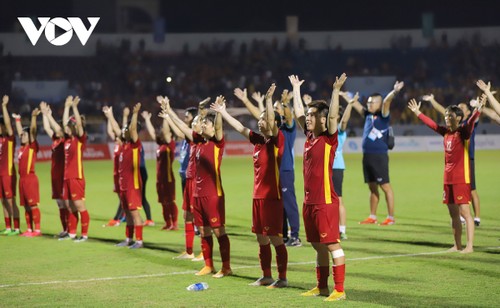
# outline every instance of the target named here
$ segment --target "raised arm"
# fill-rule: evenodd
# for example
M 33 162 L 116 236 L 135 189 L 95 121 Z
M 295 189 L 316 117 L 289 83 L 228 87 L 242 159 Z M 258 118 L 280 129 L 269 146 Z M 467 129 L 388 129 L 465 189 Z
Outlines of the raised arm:
M 293 105 L 295 116 L 299 125 L 303 131 L 305 128 L 305 114 L 304 109 L 301 98 L 300 90 L 300 86 L 303 84 L 304 80 L 299 80 L 299 79 L 297 75 L 291 75 L 290 74 L 289 79 L 293 88 Z
M 487 85 L 483 80 L 478 80 L 476 84 L 487 96 L 489 102 L 494 111 L 499 115 L 500 115 L 500 104 L 496 98 L 494 96 L 492 91 L 491 90 L 491 84 L 489 81 Z
M 107 130 L 108 134 L 111 139 L 115 140 L 121 135 L 121 131 L 119 126 L 113 115 L 113 111 L 112 107 L 104 106 L 102 110 L 107 119 Z
M 216 112 L 231 126 L 242 135 L 246 138 L 249 139 L 250 129 L 247 129 L 249 128 L 243 126 L 242 123 L 233 117 L 227 112 L 225 103 L 223 104 L 212 103 L 210 107 L 210 109 L 215 111 Z
M 258 106 L 260 112 L 263 112 L 265 108 L 264 104 L 265 96 L 261 94 L 261 93 L 257 91 L 257 92 L 252 93 L 252 98 L 257 102 Z
M 84 131 L 81 117 L 78 109 L 78 105 L 80 101 L 80 99 L 77 95 L 73 100 L 72 105 L 72 109 L 76 122 L 76 130 L 78 137 L 81 137 L 84 133 Z
M 347 100 L 347 105 L 340 122 L 340 130 L 345 131 L 346 131 L 348 122 L 350 118 L 352 109 L 354 103 L 358 101 L 359 95 L 359 94 L 357 91 L 356 93 L 352 99 Z
M 439 112 L 440 114 L 444 116 L 445 113 L 445 109 L 440 103 L 436 101 L 433 94 L 427 94 L 429 95 L 425 95 L 421 98 L 425 101 L 429 101 L 435 110 Z
M 54 133 L 57 138 L 61 138 L 64 137 L 64 132 L 62 128 L 57 122 L 52 115 L 52 111 L 49 105 L 47 105 L 47 110 L 46 114 L 43 115 L 46 116 L 52 129 Z
M 401 82 L 397 81 L 395 83 L 392 91 L 388 93 L 388 95 L 384 98 L 382 108 L 382 116 L 386 117 L 389 116 L 391 103 L 394 98 L 400 91 L 403 87 L 405 82 Z
M 264 118 L 268 127 L 272 132 L 273 136 L 277 136 L 279 129 L 275 123 L 275 120 L 273 104 L 273 100 L 272 96 L 275 91 L 276 87 L 277 86 L 273 83 L 268 90 L 265 97 L 265 102 L 266 102 Z
M 122 121 L 122 128 L 127 127 L 128 123 L 128 118 L 130 114 L 130 109 L 127 107 L 126 106 L 123 110 Z
M 166 117 L 162 117 L 163 121 L 162 126 L 162 133 L 166 134 L 170 134 L 170 136 L 167 141 L 167 139 L 165 135 L 164 136 L 166 141 L 170 143 L 170 138 L 172 138 L 172 131 L 178 138 L 185 139 L 185 135 L 184 134 L 173 122 L 170 116 L 167 115 Z M 157 101 L 160 105 L 161 108 L 163 108 L 163 100 L 168 100 L 168 97 L 157 96 Z M 207 98 L 208 100 L 211 98 Z M 168 128 L 168 133 L 167 131 Z
M 177 127 L 188 140 L 193 141 L 193 131 L 187 124 L 182 121 L 172 109 L 170 106 L 169 99 L 165 96 L 161 102 L 162 110 L 158 116 L 164 119 L 166 118 L 170 120 L 169 124 L 173 127 Z
M 12 119 L 13 117 L 15 121 L 16 131 L 18 136 L 20 139 L 23 131 L 22 127 L 21 116 L 19 114 L 13 113 L 12 114 Z
M 411 99 L 408 104 L 408 108 L 426 125 L 430 128 L 443 136 L 446 132 L 445 128 L 441 127 L 435 122 L 420 111 L 421 103 L 422 102 L 417 103 L 415 99 Z
M 222 116 L 218 113 L 216 113 L 215 118 L 214 128 L 215 130 L 215 139 L 219 141 L 223 139 L 223 125 Z M 221 95 L 216 98 L 215 104 L 217 104 L 221 105 L 225 104 L 225 100 L 224 96 Z
M 364 117 L 365 115 L 365 109 L 361 103 L 359 101 L 359 97 L 358 95 L 358 99 L 355 100 L 352 105 L 353 105 L 352 107 L 359 113 L 361 117 Z M 349 103 L 351 100 L 351 98 L 348 93 L 349 92 L 341 91 L 340 94 L 344 99 L 345 101 Z
M 288 91 L 286 88 L 282 93 L 280 102 L 283 109 L 283 114 L 284 120 L 287 126 L 290 127 L 293 125 L 293 115 L 290 107 L 290 102 L 293 97 L 293 93 Z
M 497 124 L 500 125 L 500 115 L 495 112 L 494 110 L 487 107 L 483 107 L 483 109 L 482 113 L 485 115 Z
M 32 143 L 35 141 L 36 141 L 37 133 L 37 117 L 40 113 L 40 109 L 36 108 L 32 111 L 31 117 L 30 128 L 30 138 L 29 142 Z
M 347 78 L 344 72 L 340 77 L 336 77 L 336 81 L 333 85 L 332 95 L 329 108 L 328 119 L 328 126 L 327 124 L 328 133 L 331 135 L 337 132 L 338 125 L 339 109 L 339 93 L 341 88 L 345 82 Z
M 8 136 L 12 136 L 13 134 L 13 129 L 12 129 L 10 117 L 8 112 L 7 107 L 9 101 L 9 97 L 6 95 L 4 95 L 2 101 L 2 111 L 4 119 L 4 123 L 6 128 L 6 132 Z
M 46 102 L 42 101 L 40 104 L 40 109 L 42 113 L 42 117 L 43 125 L 44 130 L 50 138 L 52 138 L 54 134 L 54 132 L 50 124 L 49 117 L 48 119 L 47 113 L 50 111 Z
M 69 125 L 69 110 L 71 107 L 73 103 L 73 98 L 72 96 L 68 96 L 65 101 L 62 122 L 63 120 L 63 126 L 65 127 Z
M 134 143 L 137 142 L 138 138 L 138 132 L 137 127 L 138 115 L 141 107 L 141 103 L 136 103 L 133 108 L 130 126 L 129 129 L 130 137 L 131 139 Z
M 147 111 L 143 111 L 141 114 L 141 115 L 145 121 L 145 123 L 146 129 L 149 135 L 152 140 L 156 141 L 156 135 L 155 130 L 151 122 L 151 113 Z
M 241 100 L 250 113 L 254 118 L 259 119 L 261 111 L 260 112 L 259 108 L 252 104 L 252 103 L 248 98 L 247 93 L 247 89 L 240 90 L 242 89 L 239 88 L 235 88 L 234 90 L 234 94 L 237 98 Z

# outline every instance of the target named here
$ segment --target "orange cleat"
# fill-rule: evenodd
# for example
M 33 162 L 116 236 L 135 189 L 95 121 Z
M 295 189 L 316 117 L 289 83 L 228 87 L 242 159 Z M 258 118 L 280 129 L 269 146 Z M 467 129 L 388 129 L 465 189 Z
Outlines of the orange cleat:
M 199 271 L 195 275 L 199 276 L 210 275 L 208 274 L 213 274 L 215 273 L 215 269 L 213 267 L 205 266 Z
M 393 225 L 395 222 L 395 220 L 390 218 L 386 218 L 383 222 L 378 225 L 382 226 Z
M 377 222 L 377 220 L 370 217 L 369 217 L 364 220 L 359 222 L 359 224 L 376 224 Z

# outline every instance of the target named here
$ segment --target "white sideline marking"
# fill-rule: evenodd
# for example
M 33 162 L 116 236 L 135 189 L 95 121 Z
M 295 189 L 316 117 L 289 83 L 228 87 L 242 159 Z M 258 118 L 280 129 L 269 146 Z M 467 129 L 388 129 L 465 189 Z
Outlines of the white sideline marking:
M 95 278 L 76 280 L 60 280 L 41 282 L 32 282 L 12 284 L 6 284 L 0 285 L 0 288 L 4 288 L 28 286 L 59 284 L 76 283 L 95 282 L 102 281 L 121 280 L 143 278 L 148 278 L 181 275 L 193 274 L 197 271 L 183 271 L 179 272 L 163 273 L 142 275 L 109 277 Z M 375 256 L 356 258 L 346 259 L 346 261 L 362 261 L 378 259 L 385 259 L 403 257 L 410 257 L 451 253 L 448 251 L 438 251 L 434 252 L 427 252 L 408 254 L 401 254 L 382 256 Z M 232 267 L 233 270 L 253 268 L 257 268 L 261 265 L 251 265 L 247 266 Z M 301 265 L 314 264 L 316 261 L 310 261 L 308 262 L 300 262 L 288 263 L 288 265 Z M 487 250 L 500 249 L 500 246 L 496 247 L 487 247 L 482 249 Z

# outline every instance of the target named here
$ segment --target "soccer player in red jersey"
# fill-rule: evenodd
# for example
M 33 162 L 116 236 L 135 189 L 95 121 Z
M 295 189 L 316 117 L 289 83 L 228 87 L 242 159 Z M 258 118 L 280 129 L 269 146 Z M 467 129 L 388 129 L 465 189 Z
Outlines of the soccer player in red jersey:
M 223 125 L 221 116 L 217 114 L 209 113 L 202 119 L 201 127 L 202 131 L 201 136 L 193 130 L 192 135 L 194 143 L 199 143 L 196 152 L 196 172 L 194 198 L 194 212 L 195 222 L 200 228 L 205 265 L 196 275 L 207 275 L 215 272 L 213 261 L 213 245 L 212 232 L 216 235 L 219 245 L 222 262 L 222 266 L 221 270 L 213 275 L 214 278 L 220 278 L 231 275 L 232 271 L 230 265 L 230 242 L 225 230 L 225 199 L 221 180 L 220 167 L 225 144 L 223 132 Z M 216 104 L 223 104 L 225 101 L 222 96 L 218 96 L 216 100 Z M 174 112 L 167 107 L 170 115 Z
M 465 124 L 460 125 L 464 115 L 460 107 L 455 105 L 449 106 L 445 109 L 445 120 L 446 126 L 441 126 L 437 124 L 431 119 L 420 112 L 421 102 L 417 103 L 415 99 L 410 100 L 408 104 L 408 108 L 417 115 L 420 120 L 430 128 L 444 137 L 445 162 L 444 179 L 443 204 L 447 204 L 452 223 L 455 244 L 449 251 L 461 251 L 461 253 L 469 253 L 473 252 L 474 229 L 474 223 L 470 209 L 471 198 L 470 177 L 470 166 L 468 146 L 469 139 L 474 128 L 474 124 L 478 118 L 482 107 L 484 106 L 485 99 L 484 97 Z M 467 243 L 465 249 L 462 250 L 461 238 L 462 228 L 460 216 L 464 217 L 466 221 L 466 225 Z
M 59 209 L 59 213 L 62 230 L 59 234 L 59 238 L 63 238 L 68 235 L 67 221 L 68 219 L 68 210 L 65 205 L 62 195 L 64 180 L 64 133 L 60 125 L 54 120 L 50 106 L 45 102 L 40 102 L 40 109 L 43 116 L 43 129 L 52 140 L 51 151 L 52 149 L 51 162 L 51 177 L 52 199 L 56 201 Z
M 340 244 L 339 223 L 339 201 L 334 189 L 332 181 L 332 168 L 338 141 L 338 134 L 339 92 L 347 76 L 343 74 L 333 83 L 333 91 L 330 106 L 323 101 L 313 101 L 308 107 L 307 113 L 305 116 L 300 93 L 300 86 L 304 81 L 293 75 L 289 76 L 293 89 L 295 115 L 299 124 L 303 128 L 306 135 L 306 141 L 304 147 L 303 170 L 305 195 L 303 209 L 304 224 L 307 239 L 316 251 L 317 263 L 316 271 L 318 284 L 314 289 L 301 294 L 305 296 L 315 296 L 319 295 L 328 296 L 324 301 L 331 301 L 342 300 L 346 298 L 344 290 L 345 268 L 345 258 L 343 250 Z M 328 283 L 329 267 L 329 257 L 333 258 L 333 279 L 335 284 L 334 291 L 329 295 Z
M 121 204 L 126 215 L 127 224 L 126 231 L 126 239 L 115 246 L 127 247 L 131 249 L 143 248 L 143 222 L 139 212 L 142 207 L 142 179 L 140 175 L 140 156 L 142 151 L 142 144 L 139 138 L 137 128 L 138 114 L 142 103 L 138 103 L 133 107 L 131 120 L 128 126 L 122 128 L 122 136 L 123 144 L 119 159 L 119 169 L 118 167 L 120 195 Z M 135 232 L 136 241 L 132 245 L 132 240 Z
M 14 164 L 15 138 L 11 124 L 10 117 L 7 108 L 9 97 L 5 94 L 2 99 L 2 119 L 0 119 L 0 199 L 2 199 L 3 210 L 6 227 L 0 234 L 7 235 L 19 235 L 20 233 L 19 226 L 20 228 L 19 210 L 15 201 L 16 191 L 16 172 Z M 12 219 L 14 223 L 14 228 L 12 228 Z
M 76 242 L 84 242 L 88 240 L 88 232 L 90 217 L 85 205 L 85 180 L 83 168 L 83 151 L 86 145 L 87 137 L 82 124 L 82 118 L 78 110 L 78 104 L 81 99 L 77 96 L 68 98 L 65 103 L 63 115 L 63 120 L 65 136 L 64 148 L 65 152 L 64 184 L 63 189 L 63 198 L 69 211 L 68 216 L 68 237 Z M 76 231 L 79 218 L 79 213 L 81 218 L 81 238 L 76 238 Z M 73 115 L 70 119 L 69 114 L 70 107 L 73 111 Z
M 221 114 L 224 120 L 254 145 L 253 157 L 254 171 L 254 182 L 252 216 L 252 232 L 256 234 L 259 245 L 259 257 L 263 276 L 249 285 L 258 286 L 268 286 L 268 288 L 281 288 L 289 286 L 286 275 L 288 259 L 288 254 L 283 239 L 283 202 L 280 181 L 279 170 L 284 150 L 284 136 L 280 129 L 281 123 L 281 115 L 273 110 L 272 95 L 277 87 L 273 83 L 266 95 L 266 104 L 265 111 L 261 113 L 258 123 L 259 134 L 244 126 L 227 112 L 225 104 L 212 104 L 211 109 Z M 277 280 L 273 281 L 271 270 L 271 261 L 272 255 L 270 246 L 271 242 L 275 248 L 277 267 L 279 275 Z
M 158 200 L 162 207 L 162 212 L 165 223 L 161 230 L 178 230 L 178 209 L 175 200 L 175 179 L 173 173 L 172 167 L 175 156 L 176 143 L 169 124 L 166 118 L 163 118 L 163 122 L 160 130 L 157 134 L 151 122 L 151 113 L 147 111 L 143 111 L 141 114 L 145 122 L 147 131 L 152 139 L 158 144 L 158 148 L 156 152 L 156 168 L 157 174 L 156 185 Z M 158 95 L 157 100 L 161 105 L 162 97 Z
M 194 209 L 194 199 L 193 195 L 195 187 L 196 161 L 195 161 L 198 143 L 193 142 L 193 130 L 201 135 L 201 116 L 195 114 L 195 109 L 186 109 L 184 121 L 179 118 L 169 107 L 168 98 L 164 97 L 162 101 L 162 111 L 159 116 L 167 120 L 170 126 L 177 136 L 185 139 L 183 143 L 183 148 L 189 144 L 189 150 L 183 155 L 189 155 L 185 173 L 185 181 L 183 189 L 183 205 L 185 225 L 185 251 L 173 259 L 189 259 L 193 261 L 204 261 L 202 252 L 201 256 L 195 257 L 193 251 L 193 246 L 195 234 L 193 213 Z M 207 98 L 199 104 L 206 104 L 211 98 Z
M 36 138 L 37 130 L 36 118 L 40 114 L 40 110 L 37 108 L 32 111 L 30 127 L 22 128 L 20 115 L 16 114 L 11 115 L 16 119 L 16 127 L 21 143 L 18 156 L 19 172 L 20 177 L 19 184 L 20 205 L 25 207 L 25 217 L 27 226 L 27 230 L 20 236 L 31 237 L 41 236 L 40 224 L 41 216 L 38 206 L 40 201 L 39 186 L 38 176 L 35 173 L 35 165 L 39 148 Z

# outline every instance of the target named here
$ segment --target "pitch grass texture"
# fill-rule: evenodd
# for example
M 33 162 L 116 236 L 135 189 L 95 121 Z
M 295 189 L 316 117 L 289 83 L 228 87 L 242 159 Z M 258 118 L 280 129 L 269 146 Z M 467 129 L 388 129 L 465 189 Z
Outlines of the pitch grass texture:
M 298 295 L 316 285 L 314 250 L 305 240 L 304 229 L 300 234 L 305 246 L 289 249 L 288 288 L 271 290 L 247 285 L 261 276 L 258 258 L 258 246 L 251 230 L 251 200 L 253 173 L 251 158 L 225 158 L 222 165 L 222 177 L 226 198 L 227 228 L 231 242 L 231 259 L 234 276 L 221 279 L 194 276 L 203 263 L 171 259 L 184 250 L 183 223 L 179 231 L 162 232 L 161 206 L 156 202 L 154 161 L 148 161 L 149 178 L 147 192 L 156 226 L 144 229 L 145 248 L 136 251 L 113 246 L 124 238 L 124 227 L 102 227 L 115 213 L 118 198 L 112 191 L 112 161 L 84 162 L 87 185 L 87 206 L 91 216 L 90 241 L 80 244 L 67 241 L 57 241 L 52 236 L 60 231 L 57 206 L 50 198 L 50 164 L 40 162 L 37 167 L 41 188 L 42 238 L 0 237 L 1 276 L 0 287 L 1 306 L 8 307 L 46 306 L 101 307 L 310 307 L 324 304 L 321 298 L 305 298 Z M 476 159 L 477 183 L 482 205 L 481 226 L 476 228 L 474 254 L 444 253 L 453 243 L 447 208 L 441 204 L 443 164 L 443 153 L 390 153 L 390 168 L 396 203 L 396 224 L 392 226 L 362 225 L 357 224 L 369 214 L 368 190 L 362 179 L 361 155 L 353 154 L 346 155 L 344 198 L 348 215 L 347 233 L 350 238 L 342 243 L 347 259 L 346 289 L 347 301 L 337 304 L 353 307 L 391 306 L 396 307 L 495 307 L 500 301 L 500 225 L 498 216 L 500 196 L 498 173 L 500 169 L 500 151 L 478 151 Z M 296 189 L 300 209 L 303 198 L 302 179 L 302 159 L 296 158 Z M 201 292 L 186 291 L 188 284 L 206 281 L 211 288 Z M 216 269 L 221 266 L 217 242 L 213 242 Z M 378 210 L 378 218 L 381 222 L 387 213 L 383 199 Z M 177 205 L 181 205 L 180 181 L 177 182 Z M 200 252 L 200 240 L 195 238 L 195 254 Z M 273 275 L 277 278 L 274 257 L 273 248 Z M 25 230 L 24 214 L 20 223 Z M 330 276 L 329 285 L 334 286 Z

